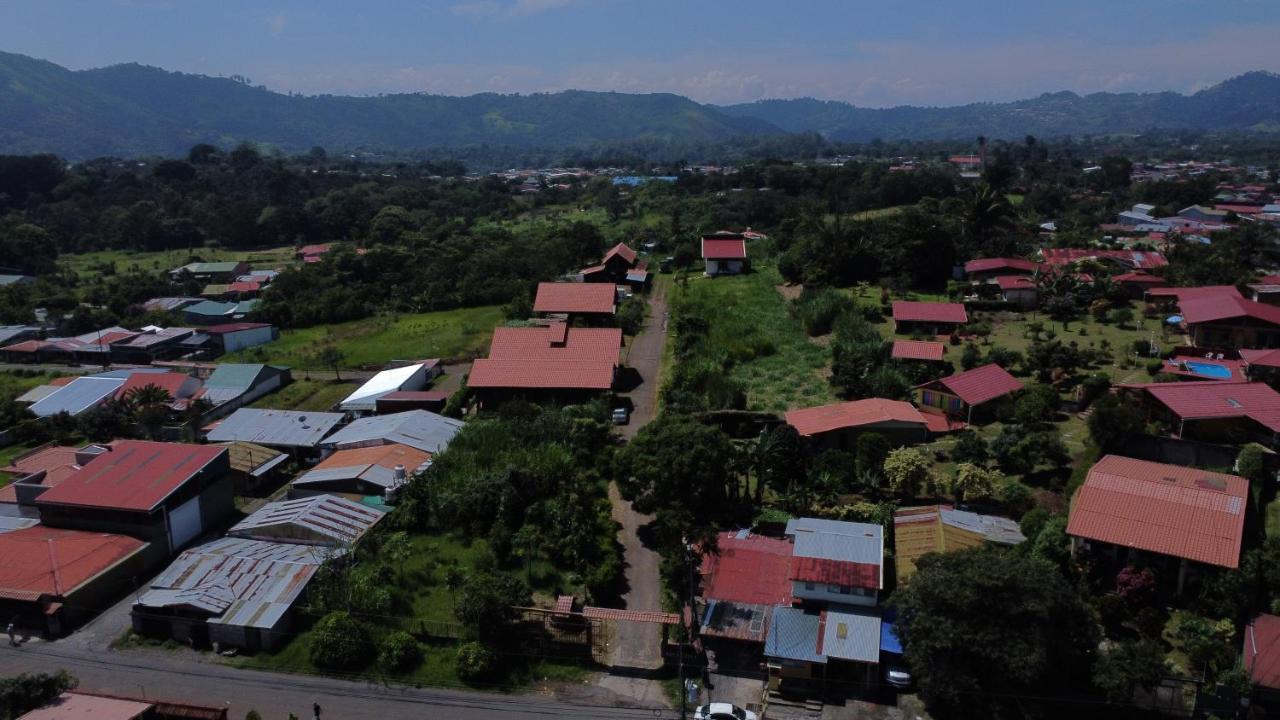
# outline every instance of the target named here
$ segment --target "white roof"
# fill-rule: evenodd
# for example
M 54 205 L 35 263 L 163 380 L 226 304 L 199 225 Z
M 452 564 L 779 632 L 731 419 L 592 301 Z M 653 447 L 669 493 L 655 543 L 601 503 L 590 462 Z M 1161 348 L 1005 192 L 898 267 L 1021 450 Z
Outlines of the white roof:
M 404 387 L 418 374 L 425 371 L 427 363 L 418 363 L 413 365 L 383 371 L 378 373 L 367 381 L 341 402 L 340 408 L 344 410 L 373 410 L 376 406 L 376 399 L 383 395 L 405 389 L 418 389 Z

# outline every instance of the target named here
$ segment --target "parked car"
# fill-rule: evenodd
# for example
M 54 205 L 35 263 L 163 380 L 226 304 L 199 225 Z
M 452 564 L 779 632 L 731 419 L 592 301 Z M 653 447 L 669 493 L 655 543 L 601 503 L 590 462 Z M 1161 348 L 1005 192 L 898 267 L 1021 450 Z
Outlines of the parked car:
M 729 703 L 718 702 L 720 703 L 712 703 L 698 707 L 695 711 L 694 720 L 758 720 L 757 714 Z
M 630 410 L 625 407 L 614 408 L 612 412 L 612 422 L 616 425 L 626 425 L 629 421 Z
M 884 675 L 884 682 L 888 685 L 897 689 L 910 689 L 913 685 L 913 678 L 910 672 L 902 666 L 891 665 L 886 667 Z

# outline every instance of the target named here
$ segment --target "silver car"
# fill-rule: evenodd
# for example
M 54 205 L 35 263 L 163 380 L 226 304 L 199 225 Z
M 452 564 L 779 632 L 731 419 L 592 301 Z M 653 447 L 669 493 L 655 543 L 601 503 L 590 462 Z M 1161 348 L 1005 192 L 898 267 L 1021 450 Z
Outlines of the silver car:
M 704 705 L 695 709 L 694 720 L 759 720 L 756 714 L 732 704 L 720 702 Z

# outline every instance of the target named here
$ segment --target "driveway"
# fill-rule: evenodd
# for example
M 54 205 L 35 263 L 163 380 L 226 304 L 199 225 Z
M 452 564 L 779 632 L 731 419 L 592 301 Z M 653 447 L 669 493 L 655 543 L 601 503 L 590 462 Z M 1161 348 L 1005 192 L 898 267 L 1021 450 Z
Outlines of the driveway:
M 654 287 L 649 300 L 647 320 L 639 335 L 634 338 L 627 355 L 626 365 L 639 376 L 639 383 L 635 388 L 621 396 L 630 399 L 633 408 L 629 424 L 619 428 L 623 438 L 629 440 L 646 424 L 655 418 L 658 407 L 659 382 L 667 338 L 668 307 L 666 300 L 667 282 L 657 282 Z

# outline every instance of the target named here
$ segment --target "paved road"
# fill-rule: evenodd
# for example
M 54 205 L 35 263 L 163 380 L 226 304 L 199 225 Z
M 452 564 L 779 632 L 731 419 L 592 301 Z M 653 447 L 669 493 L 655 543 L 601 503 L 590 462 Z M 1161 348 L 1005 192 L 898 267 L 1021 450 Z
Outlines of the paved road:
M 0 647 L 0 675 L 10 676 L 23 672 L 52 672 L 63 668 L 79 679 L 81 690 L 133 695 L 146 698 L 229 707 L 229 716 L 237 720 L 253 708 L 270 720 L 283 720 L 289 712 L 310 719 L 312 703 L 320 703 L 324 720 L 370 719 L 387 720 L 420 720 L 433 718 L 465 720 L 556 718 L 563 720 L 673 718 L 670 711 L 569 702 L 546 697 L 384 686 L 380 684 L 301 675 L 291 675 L 241 669 L 190 659 L 162 651 L 142 652 L 95 652 L 60 646 L 56 643 L 34 643 L 20 648 Z

